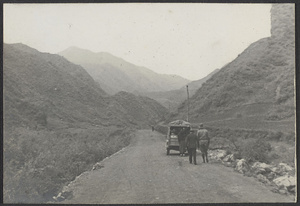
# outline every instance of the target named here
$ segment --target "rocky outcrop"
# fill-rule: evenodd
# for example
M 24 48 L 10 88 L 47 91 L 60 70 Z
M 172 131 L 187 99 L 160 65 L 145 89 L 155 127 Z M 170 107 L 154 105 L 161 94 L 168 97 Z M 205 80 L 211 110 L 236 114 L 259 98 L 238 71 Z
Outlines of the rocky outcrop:
M 226 150 L 222 150 L 218 149 L 219 150 L 213 150 L 209 151 L 208 155 L 210 159 L 217 161 L 222 162 L 222 164 L 226 166 L 233 167 L 235 171 L 245 175 L 255 177 L 259 181 L 265 184 L 273 187 L 272 190 L 274 192 L 287 195 L 288 194 L 295 194 L 296 186 L 295 172 L 293 168 L 285 163 L 280 163 L 276 165 L 257 162 L 250 164 L 244 159 L 239 159 L 233 154 L 227 154 Z
M 282 188 L 288 190 L 290 192 L 294 192 L 295 190 L 296 180 L 294 176 L 286 175 L 279 177 L 273 180 L 273 181 L 281 190 Z

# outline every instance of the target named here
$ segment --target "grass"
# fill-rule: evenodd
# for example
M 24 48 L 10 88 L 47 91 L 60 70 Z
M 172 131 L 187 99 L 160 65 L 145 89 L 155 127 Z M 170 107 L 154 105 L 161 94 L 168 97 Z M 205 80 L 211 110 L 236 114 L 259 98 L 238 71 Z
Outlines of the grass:
M 89 127 L 91 128 L 71 128 L 54 131 L 41 130 L 37 131 L 24 128 L 17 128 L 12 131 L 5 132 L 4 139 L 4 196 L 4 202 L 9 203 L 39 203 L 51 200 L 52 196 L 58 193 L 62 186 L 71 181 L 78 175 L 86 170 L 90 170 L 95 163 L 118 151 L 130 143 L 130 130 L 122 128 L 118 133 L 116 127 L 106 128 Z

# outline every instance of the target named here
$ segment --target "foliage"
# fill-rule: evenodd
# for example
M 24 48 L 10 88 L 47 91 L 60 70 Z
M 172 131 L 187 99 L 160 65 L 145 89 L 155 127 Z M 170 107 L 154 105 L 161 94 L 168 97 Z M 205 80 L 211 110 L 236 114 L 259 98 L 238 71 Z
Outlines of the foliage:
M 45 130 L 36 131 L 23 128 L 18 128 L 13 131 L 10 131 L 9 136 L 5 135 L 4 144 L 4 201 L 8 203 L 32 203 L 45 202 L 51 200 L 53 195 L 56 195 L 62 186 L 73 180 L 76 176 L 85 171 L 90 170 L 95 163 L 114 153 L 129 144 L 130 140 L 130 130 L 122 128 L 118 133 L 115 127 L 110 128 L 71 129 L 53 132 Z
M 241 149 L 241 156 L 249 162 L 259 161 L 260 162 L 264 162 L 268 163 L 268 154 L 271 150 L 271 145 L 266 140 L 262 139 L 249 139 L 249 140 L 244 142 L 240 147 Z

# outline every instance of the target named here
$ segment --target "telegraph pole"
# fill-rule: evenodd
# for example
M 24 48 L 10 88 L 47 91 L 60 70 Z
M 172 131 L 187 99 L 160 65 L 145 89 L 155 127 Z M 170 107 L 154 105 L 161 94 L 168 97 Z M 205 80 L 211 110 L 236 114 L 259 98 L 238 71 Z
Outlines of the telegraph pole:
M 188 85 L 186 85 L 187 91 L 187 102 L 188 106 L 187 115 L 187 122 L 189 122 L 189 96 Z

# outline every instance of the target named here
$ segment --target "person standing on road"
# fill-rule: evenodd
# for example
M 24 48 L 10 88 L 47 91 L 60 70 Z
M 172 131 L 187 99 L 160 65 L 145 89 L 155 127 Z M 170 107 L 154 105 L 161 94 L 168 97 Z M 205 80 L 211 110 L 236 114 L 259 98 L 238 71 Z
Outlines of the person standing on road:
M 192 164 L 192 160 L 195 165 L 197 164 L 196 159 L 196 148 L 199 148 L 199 143 L 198 138 L 195 131 L 194 130 L 190 130 L 190 134 L 187 135 L 186 140 L 186 145 L 188 149 L 189 156 L 189 160 L 190 164 Z
M 208 161 L 207 153 L 210 141 L 208 134 L 208 132 L 204 127 L 202 123 L 199 126 L 199 130 L 197 131 L 197 135 L 199 142 L 199 148 L 202 154 L 203 161 L 205 164 L 205 159 L 207 163 Z
M 188 134 L 188 128 L 182 128 L 178 135 L 178 139 L 179 145 L 180 156 L 184 156 L 186 146 L 185 143 L 185 139 Z

